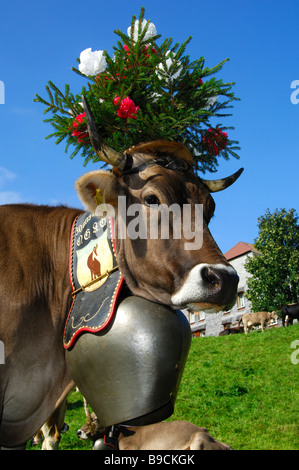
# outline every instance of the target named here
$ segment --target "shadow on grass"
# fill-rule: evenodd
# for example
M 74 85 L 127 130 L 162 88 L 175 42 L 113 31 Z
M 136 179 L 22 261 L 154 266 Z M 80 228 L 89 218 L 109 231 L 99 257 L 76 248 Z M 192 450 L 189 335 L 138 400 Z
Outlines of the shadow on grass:
M 78 401 L 70 402 L 68 400 L 68 402 L 67 406 L 68 410 L 76 410 L 83 407 L 83 401 L 81 400 L 76 400 Z

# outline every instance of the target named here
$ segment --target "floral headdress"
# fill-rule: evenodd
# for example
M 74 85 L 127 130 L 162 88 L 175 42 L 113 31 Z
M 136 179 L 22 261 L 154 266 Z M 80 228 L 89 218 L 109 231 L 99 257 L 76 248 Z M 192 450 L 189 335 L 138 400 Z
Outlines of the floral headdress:
M 139 143 L 159 139 L 181 142 L 187 146 L 193 154 L 195 170 L 204 171 L 216 171 L 219 155 L 227 159 L 231 156 L 239 158 L 235 151 L 238 143 L 229 139 L 226 127 L 220 123 L 212 124 L 215 120 L 229 115 L 226 111 L 237 98 L 231 90 L 234 83 L 224 83 L 212 75 L 220 70 L 227 59 L 212 68 L 206 67 L 204 58 L 193 61 L 184 53 L 191 37 L 181 45 L 177 43 L 172 47 L 172 38 L 167 38 L 159 45 L 160 38 L 153 23 L 144 19 L 144 10 L 142 7 L 139 19 L 133 16 L 131 25 L 125 34 L 118 30 L 114 32 L 121 38 L 114 48 L 114 53 L 112 57 L 105 51 L 93 51 L 89 48 L 80 53 L 79 68 L 73 70 L 89 81 L 76 96 L 71 93 L 69 85 L 65 85 L 64 94 L 50 81 L 46 87 L 49 101 L 37 95 L 35 100 L 46 105 L 45 113 L 52 112 L 52 118 L 44 120 L 51 123 L 56 131 L 48 137 L 57 137 L 56 144 L 66 139 L 67 143 L 66 150 L 72 144 L 75 148 L 70 157 L 73 158 L 79 151 L 85 159 L 84 164 L 91 160 L 99 162 L 99 158 L 94 152 L 88 136 L 85 116 L 82 106 L 82 94 L 89 103 L 102 139 L 110 147 L 120 152 Z

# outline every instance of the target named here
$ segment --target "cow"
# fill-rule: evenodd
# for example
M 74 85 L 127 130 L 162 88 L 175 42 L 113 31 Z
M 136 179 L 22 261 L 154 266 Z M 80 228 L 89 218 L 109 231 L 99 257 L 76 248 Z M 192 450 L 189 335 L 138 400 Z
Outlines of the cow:
M 93 442 L 94 442 L 103 437 L 103 436 L 106 431 L 106 429 L 101 426 L 97 417 L 95 413 L 93 412 L 91 413 L 90 414 L 90 418 L 87 418 L 85 423 L 81 428 L 76 431 L 76 433 L 79 439 L 85 440 L 89 440 Z
M 93 441 L 93 450 L 107 450 L 111 449 L 124 450 L 233 450 L 230 446 L 214 439 L 209 433 L 207 429 L 186 421 L 168 421 L 158 422 L 150 425 L 133 427 L 118 426 L 114 437 L 109 443 L 109 433 L 112 429 L 101 427 L 98 418 L 85 407 L 86 417 L 86 423 L 77 431 L 77 435 L 80 439 Z
M 79 438 L 83 440 L 89 440 L 93 442 L 97 441 L 98 439 L 102 438 L 105 433 L 106 429 L 101 426 L 99 421 L 95 413 L 89 411 L 88 404 L 84 396 L 83 398 L 84 408 L 85 412 L 86 422 L 76 433 Z
M 121 433 L 118 439 L 118 446 L 119 450 L 233 450 L 230 446 L 215 439 L 211 436 L 206 428 L 198 426 L 186 421 L 164 421 L 149 425 L 129 428 L 130 434 L 125 430 Z M 96 449 L 96 442 L 93 448 Z
M 288 326 L 293 324 L 293 320 L 295 319 L 299 320 L 299 303 L 295 303 L 293 304 L 289 304 L 283 307 L 282 307 L 281 311 L 282 325 L 285 326 L 285 323 Z
M 242 320 L 244 328 L 245 334 L 248 334 L 249 331 L 252 326 L 256 326 L 261 325 L 262 331 L 263 333 L 265 328 L 270 322 L 271 322 L 277 319 L 278 315 L 274 311 L 270 313 L 268 312 L 263 312 L 247 313 L 243 315 L 242 316 Z
M 194 172 L 192 156 L 189 150 L 181 143 L 159 140 L 134 146 L 124 153 L 117 152 L 102 142 L 85 102 L 88 127 L 91 143 L 100 158 L 112 166 L 112 171 L 96 170 L 83 175 L 76 183 L 78 194 L 86 208 L 93 213 L 98 209 L 94 197 L 99 189 L 104 201 L 115 208 L 115 243 L 118 265 L 128 288 L 134 295 L 175 308 L 189 308 L 210 311 L 228 310 L 235 302 L 238 280 L 237 273 L 224 257 L 208 229 L 208 225 L 216 207 L 211 193 L 227 188 L 240 176 L 242 169 L 228 178 L 212 181 L 202 179 Z M 72 302 L 72 290 L 68 275 L 69 253 L 72 226 L 75 219 L 84 210 L 64 207 L 37 206 L 30 204 L 17 204 L 0 206 L 0 338 L 5 346 L 5 365 L 0 365 L 0 446 L 8 448 L 23 447 L 67 396 L 74 384 L 66 365 L 63 335 L 66 318 Z M 187 205 L 193 210 L 195 204 L 201 204 L 203 209 L 202 232 L 202 246 L 195 250 L 185 249 L 186 238 L 174 239 L 170 230 L 170 239 L 118 238 L 118 196 L 124 196 L 127 209 L 134 203 L 140 203 L 148 217 L 159 203 Z
M 218 334 L 220 335 L 218 336 L 224 336 L 234 334 L 242 333 L 244 332 L 244 328 L 242 327 L 236 327 L 234 328 L 226 328 Z

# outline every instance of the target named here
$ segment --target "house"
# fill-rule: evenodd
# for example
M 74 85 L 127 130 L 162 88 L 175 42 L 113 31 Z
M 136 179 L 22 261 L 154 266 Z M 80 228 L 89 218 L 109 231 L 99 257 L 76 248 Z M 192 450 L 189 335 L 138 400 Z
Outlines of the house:
M 257 256 L 262 255 L 251 243 L 239 242 L 228 251 L 224 255 L 229 262 L 235 269 L 239 276 L 239 280 L 237 298 L 236 302 L 232 309 L 226 312 L 220 312 L 212 314 L 203 312 L 198 312 L 184 311 L 190 323 L 192 334 L 194 336 L 218 336 L 220 332 L 227 328 L 235 328 L 240 326 L 242 314 L 251 312 L 251 304 L 245 295 L 247 288 L 247 280 L 250 275 L 245 268 L 245 264 L 248 257 Z

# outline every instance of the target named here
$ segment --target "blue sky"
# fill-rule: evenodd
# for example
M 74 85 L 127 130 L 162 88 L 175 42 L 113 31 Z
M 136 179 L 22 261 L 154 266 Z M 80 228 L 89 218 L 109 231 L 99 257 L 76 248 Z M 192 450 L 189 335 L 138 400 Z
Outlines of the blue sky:
M 268 208 L 272 211 L 278 208 L 299 208 L 298 157 L 299 104 L 291 103 L 291 93 L 297 102 L 299 95 L 291 86 L 292 82 L 299 79 L 298 0 L 212 0 L 208 2 L 200 0 L 145 0 L 115 1 L 42 0 L 12 0 L 0 4 L 0 83 L 4 84 L 4 100 L 0 97 L 0 203 L 15 202 L 30 202 L 40 204 L 64 204 L 81 207 L 74 189 L 74 182 L 83 172 L 94 170 L 96 165 L 89 164 L 85 170 L 82 165 L 83 160 L 78 154 L 73 161 L 64 152 L 64 144 L 56 145 L 54 139 L 44 140 L 53 128 L 44 123 L 43 106 L 33 101 L 36 92 L 45 97 L 45 86 L 50 79 L 60 88 L 69 83 L 74 94 L 79 92 L 85 82 L 71 70 L 82 50 L 90 47 L 94 50 L 105 49 L 110 53 L 118 37 L 112 32 L 118 28 L 126 32 L 133 14 L 139 15 L 141 6 L 145 6 L 145 18 L 152 21 L 163 38 L 170 37 L 181 43 L 191 34 L 193 38 L 187 49 L 192 59 L 204 56 L 209 67 L 228 57 L 229 61 L 218 75 L 225 81 L 236 81 L 235 93 L 241 100 L 234 105 L 233 115 L 224 122 L 235 127 L 229 136 L 240 142 L 240 160 L 220 160 L 218 172 L 205 178 L 227 176 L 241 167 L 246 169 L 236 184 L 223 192 L 215 194 L 216 212 L 210 226 L 217 243 L 224 252 L 240 241 L 251 242 L 258 236 L 257 219 Z

